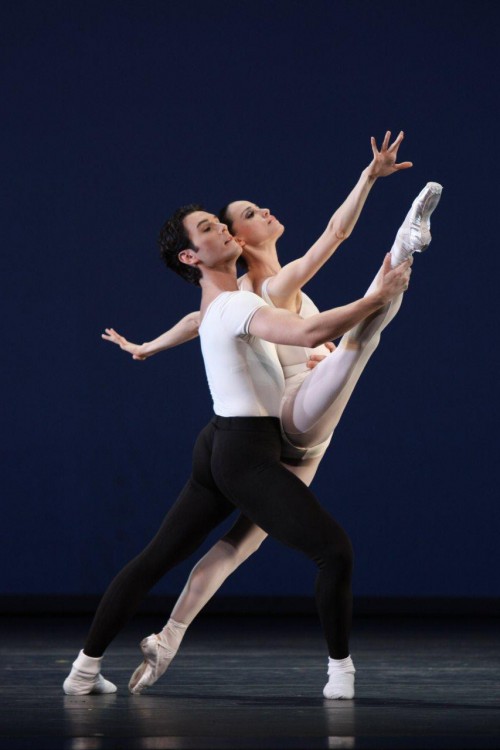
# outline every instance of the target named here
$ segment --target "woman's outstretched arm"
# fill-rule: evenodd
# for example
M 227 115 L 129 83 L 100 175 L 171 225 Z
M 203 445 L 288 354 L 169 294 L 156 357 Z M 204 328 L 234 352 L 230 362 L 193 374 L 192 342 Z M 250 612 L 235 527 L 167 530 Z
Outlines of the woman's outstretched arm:
M 411 167 L 411 162 L 396 163 L 398 149 L 404 137 L 402 130 L 390 146 L 391 132 L 387 131 L 379 152 L 375 139 L 371 138 L 373 157 L 372 161 L 363 171 L 357 183 L 341 206 L 335 211 L 323 233 L 307 252 L 301 257 L 284 266 L 268 283 L 268 292 L 277 306 L 295 296 L 300 289 L 307 283 L 332 255 L 340 244 L 350 235 L 358 219 L 370 191 L 378 177 L 383 177 Z
M 142 361 L 159 352 L 180 345 L 197 337 L 200 319 L 199 311 L 195 311 L 185 316 L 171 328 L 152 341 L 143 343 L 141 345 L 130 342 L 118 333 L 112 328 L 106 328 L 104 333 L 101 335 L 103 339 L 119 345 L 122 350 L 132 355 L 133 359 Z

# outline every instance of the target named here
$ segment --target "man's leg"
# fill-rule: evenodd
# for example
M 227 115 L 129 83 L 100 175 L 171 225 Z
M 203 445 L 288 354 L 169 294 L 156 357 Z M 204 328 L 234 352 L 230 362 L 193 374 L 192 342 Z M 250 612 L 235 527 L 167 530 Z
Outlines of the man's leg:
M 64 690 L 69 694 L 83 694 L 91 692 L 110 692 L 99 688 L 99 677 L 100 661 L 106 648 L 134 613 L 140 601 L 162 576 L 197 549 L 210 531 L 220 523 L 234 510 L 234 506 L 222 495 L 215 485 L 210 473 L 211 445 L 213 428 L 210 424 L 200 435 L 196 443 L 193 458 L 193 474 L 178 499 L 165 518 L 158 532 L 148 546 L 117 575 L 108 588 L 99 605 L 83 649 L 70 675 L 64 683 Z
M 352 550 L 350 540 L 342 528 L 318 502 L 313 494 L 302 482 L 279 463 L 281 447 L 279 422 L 270 418 L 223 418 L 217 417 L 215 421 L 218 429 L 215 436 L 212 469 L 214 478 L 220 488 L 247 517 L 280 542 L 301 552 L 315 562 L 318 568 L 316 583 L 316 602 L 330 656 L 330 667 L 335 673 L 330 676 L 328 697 L 353 697 L 354 670 L 349 653 L 349 635 L 352 611 L 351 575 L 352 571 Z

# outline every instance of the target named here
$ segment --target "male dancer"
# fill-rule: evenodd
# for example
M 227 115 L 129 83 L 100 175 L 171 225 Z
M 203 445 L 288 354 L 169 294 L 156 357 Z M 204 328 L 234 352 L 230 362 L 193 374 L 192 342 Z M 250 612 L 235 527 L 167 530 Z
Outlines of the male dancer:
M 307 555 L 317 564 L 316 597 L 318 610 L 329 652 L 329 680 L 323 691 L 326 698 L 352 698 L 354 694 L 354 671 L 348 644 L 352 604 L 351 581 L 352 553 L 349 538 L 336 521 L 319 504 L 311 491 L 280 463 L 281 443 L 279 412 L 284 383 L 282 370 L 271 342 L 310 347 L 339 337 L 409 287 L 410 259 L 391 270 L 390 254 L 384 259 L 379 284 L 372 293 L 348 305 L 304 319 L 292 312 L 270 308 L 257 294 L 238 291 L 235 265 L 241 249 L 218 219 L 195 205 L 179 209 L 164 225 L 161 237 L 166 264 L 187 280 L 202 287 L 200 340 L 216 416 L 199 435 L 194 448 L 192 476 L 150 544 L 116 576 L 102 599 L 84 647 L 64 684 L 65 693 L 74 694 L 113 692 L 117 689 L 99 674 L 103 652 L 135 610 L 140 600 L 169 569 L 193 553 L 211 530 L 237 508 L 270 535 Z

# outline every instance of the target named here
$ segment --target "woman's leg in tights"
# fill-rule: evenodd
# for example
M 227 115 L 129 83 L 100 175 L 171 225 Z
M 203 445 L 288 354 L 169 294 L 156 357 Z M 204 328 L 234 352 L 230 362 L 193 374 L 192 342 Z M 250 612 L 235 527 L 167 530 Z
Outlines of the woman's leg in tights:
M 171 613 L 171 618 L 176 622 L 188 626 L 231 574 L 258 549 L 268 534 L 241 514 L 228 533 L 221 538 L 194 567 L 184 588 Z M 319 465 L 320 458 L 305 460 L 300 466 L 285 466 L 289 471 L 297 476 L 309 487 Z
M 280 430 L 277 421 L 263 418 L 241 418 L 236 420 L 216 418 L 218 428 L 214 438 L 212 472 L 217 485 L 234 503 L 250 521 L 283 543 L 305 554 L 317 564 L 316 600 L 330 656 L 329 671 L 330 679 L 324 694 L 328 698 L 352 697 L 354 689 L 354 669 L 349 654 L 348 642 L 352 607 L 351 577 L 352 563 L 352 551 L 349 539 L 337 522 L 322 508 L 305 484 L 279 463 L 281 448 Z M 143 688 L 154 683 L 165 669 L 175 652 L 169 652 L 168 640 L 161 644 L 162 634 L 147 637 L 141 645 L 145 659 L 132 676 L 130 686 L 133 692 L 141 692 Z M 241 521 L 233 531 L 233 540 L 239 538 L 240 543 L 247 539 L 251 528 L 246 522 Z M 233 428 L 234 421 L 238 422 L 238 429 Z
M 131 689 L 137 693 L 156 682 L 169 666 L 177 652 L 188 627 L 229 576 L 256 551 L 267 537 L 267 533 L 243 515 L 240 515 L 232 528 L 203 556 L 190 573 L 188 580 L 171 613 L 170 617 L 160 633 L 144 639 L 143 647 L 148 657 L 133 674 L 130 685 Z M 311 483 L 320 462 L 321 458 L 313 458 L 302 461 L 298 466 L 285 465 L 287 469 L 307 485 Z M 154 640 L 159 640 L 161 644 L 160 649 Z
M 329 437 L 336 427 L 359 379 L 366 365 L 380 342 L 381 333 L 397 314 L 402 302 L 402 295 L 399 296 L 345 334 L 336 350 L 315 367 L 310 374 L 297 381 L 296 387 L 287 388 L 282 409 L 282 422 L 284 430 L 292 443 L 298 447 L 309 448 L 321 443 Z M 378 283 L 376 277 L 367 293 Z

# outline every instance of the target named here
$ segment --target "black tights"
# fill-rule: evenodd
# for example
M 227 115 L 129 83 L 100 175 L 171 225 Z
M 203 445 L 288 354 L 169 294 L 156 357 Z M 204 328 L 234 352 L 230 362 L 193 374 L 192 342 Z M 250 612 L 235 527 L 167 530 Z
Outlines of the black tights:
M 194 448 L 192 475 L 150 544 L 120 572 L 112 582 L 101 600 L 84 647 L 84 652 L 90 656 L 99 657 L 135 611 L 142 598 L 167 572 L 195 551 L 210 532 L 237 508 L 252 521 L 277 540 L 307 555 L 319 567 L 316 582 L 316 601 L 330 656 L 339 659 L 349 656 L 348 641 L 352 608 L 351 578 L 352 554 L 350 540 L 339 524 L 321 507 L 310 489 L 280 464 L 281 442 L 279 420 L 268 417 L 215 417 L 199 435 Z

